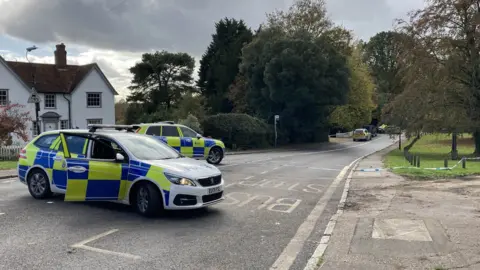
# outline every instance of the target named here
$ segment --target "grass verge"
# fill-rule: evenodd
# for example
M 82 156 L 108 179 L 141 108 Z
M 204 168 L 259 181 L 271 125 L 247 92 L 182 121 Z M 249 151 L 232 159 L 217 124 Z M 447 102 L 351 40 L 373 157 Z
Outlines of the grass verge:
M 451 136 L 444 134 L 433 134 L 431 135 L 424 135 L 421 139 L 416 142 L 409 152 L 420 157 L 421 164 L 420 168 L 435 168 L 444 167 L 444 158 L 450 158 L 451 144 Z M 471 175 L 480 175 L 480 161 L 467 160 L 466 169 L 462 168 L 461 164 L 451 170 L 438 170 L 416 169 L 405 168 L 399 169 L 393 169 L 394 173 L 414 179 L 428 179 L 453 178 Z M 386 156 L 384 161 L 387 168 L 400 167 L 407 167 L 411 166 L 403 155 L 403 151 L 397 149 L 392 151 Z M 469 135 L 458 136 L 457 145 L 457 149 L 459 153 L 459 157 L 471 157 L 474 150 L 473 138 Z M 454 166 L 458 161 L 448 160 L 448 167 Z M 405 142 L 404 145 L 406 145 L 410 142 Z
M 15 161 L 0 161 L 0 170 L 4 170 L 15 169 L 17 165 L 17 162 Z

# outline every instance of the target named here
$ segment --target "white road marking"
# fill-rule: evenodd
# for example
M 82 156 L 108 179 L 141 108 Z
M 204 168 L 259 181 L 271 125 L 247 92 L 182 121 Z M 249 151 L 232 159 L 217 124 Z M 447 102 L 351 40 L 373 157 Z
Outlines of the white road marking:
M 358 158 L 348 165 L 343 168 L 343 169 L 327 189 L 307 218 L 305 220 L 300 226 L 294 236 L 274 263 L 270 269 L 274 269 L 276 270 L 280 269 L 284 270 L 288 270 L 294 262 L 298 254 L 302 249 L 305 242 L 308 238 L 313 230 L 317 221 L 321 216 L 328 202 L 344 177 L 347 172 L 360 158 Z
M 293 154 L 278 156 L 277 156 L 273 158 L 263 159 L 250 161 L 238 163 L 223 165 L 218 167 L 219 169 L 227 167 L 235 166 L 253 163 L 257 163 L 279 158 L 282 158 L 294 156 L 299 156 L 317 154 L 335 152 L 358 147 L 374 142 L 375 141 L 369 141 L 361 144 L 357 144 L 353 146 L 349 146 L 347 147 L 329 150 L 319 151 L 313 152 L 309 152 Z
M 5 213 L 0 213 L 0 217 L 2 215 L 5 215 Z
M 248 180 L 254 177 L 255 176 L 248 176 L 243 179 Z
M 136 255 L 125 253 L 112 251 L 93 247 L 87 246 L 86 245 L 86 244 L 94 241 L 118 231 L 118 229 L 113 229 L 111 230 L 106 232 L 92 237 L 75 244 L 70 247 L 75 248 L 77 248 L 96 252 L 104 254 L 114 255 L 127 258 L 134 259 L 140 259 L 141 257 Z
M 15 182 L 17 180 L 9 180 L 5 181 L 0 182 L 4 184 Z
M 317 264 L 320 259 L 324 254 L 328 245 L 330 237 L 331 236 L 336 225 L 336 223 L 341 214 L 343 214 L 343 210 L 345 205 L 348 194 L 353 173 L 357 167 L 359 163 L 357 163 L 351 170 L 347 178 L 341 198 L 339 202 L 338 207 L 336 214 L 332 216 L 326 228 L 322 237 L 326 241 L 321 241 L 315 250 L 312 256 L 308 261 L 304 269 L 305 270 L 314 270 L 320 268 Z M 368 155 L 366 155 L 358 159 L 359 160 L 363 158 Z
M 265 174 L 269 172 L 270 171 L 264 171 L 259 174 Z

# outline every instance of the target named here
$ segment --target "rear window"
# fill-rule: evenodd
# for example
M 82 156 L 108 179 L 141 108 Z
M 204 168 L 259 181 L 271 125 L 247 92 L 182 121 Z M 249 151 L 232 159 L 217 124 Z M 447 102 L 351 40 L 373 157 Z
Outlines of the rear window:
M 37 139 L 34 143 L 34 145 L 40 148 L 47 149 L 49 149 L 52 145 L 55 140 L 59 137 L 59 134 L 54 134 L 50 135 L 45 135 Z
M 160 134 L 161 126 L 151 126 L 147 129 L 146 133 L 147 135 L 160 136 Z
M 364 132 L 364 130 L 360 129 L 358 129 L 354 131 L 354 134 L 363 134 Z
M 178 131 L 177 126 L 163 126 L 162 129 L 162 136 L 178 137 L 180 136 Z

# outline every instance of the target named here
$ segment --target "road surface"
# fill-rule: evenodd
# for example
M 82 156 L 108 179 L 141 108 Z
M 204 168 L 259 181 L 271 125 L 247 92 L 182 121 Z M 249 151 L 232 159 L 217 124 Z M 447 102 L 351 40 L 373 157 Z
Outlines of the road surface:
M 368 142 L 348 142 L 325 145 L 318 149 L 227 156 L 219 167 L 226 181 L 226 201 L 203 210 L 171 212 L 159 218 L 149 219 L 139 216 L 126 206 L 110 203 L 66 203 L 60 195 L 50 200 L 35 200 L 29 194 L 26 187 L 14 179 L 0 180 L 0 269 L 303 269 L 317 246 L 329 218 L 335 213 L 343 188 L 344 181 L 337 183 L 339 187 L 330 186 L 339 173 L 354 160 L 362 156 L 384 148 L 392 143 L 388 136 L 379 136 Z

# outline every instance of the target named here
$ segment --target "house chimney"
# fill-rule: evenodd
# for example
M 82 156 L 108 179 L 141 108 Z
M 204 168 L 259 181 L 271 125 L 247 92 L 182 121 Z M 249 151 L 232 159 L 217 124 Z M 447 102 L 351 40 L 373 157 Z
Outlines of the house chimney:
M 66 57 L 67 53 L 65 49 L 65 45 L 62 43 L 57 45 L 56 44 L 56 49 L 54 53 L 55 55 L 55 64 L 57 67 L 58 68 L 65 68 L 67 64 L 67 59 Z

